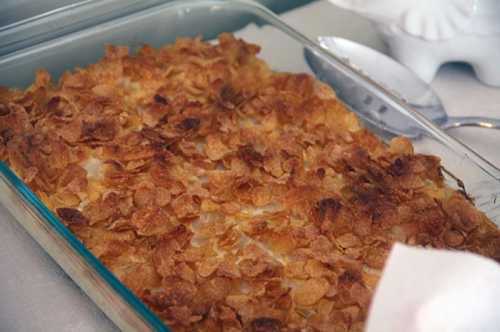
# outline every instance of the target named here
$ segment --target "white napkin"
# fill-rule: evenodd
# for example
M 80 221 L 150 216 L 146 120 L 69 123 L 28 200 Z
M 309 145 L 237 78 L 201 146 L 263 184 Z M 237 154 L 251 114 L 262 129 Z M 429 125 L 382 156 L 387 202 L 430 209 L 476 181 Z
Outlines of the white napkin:
M 480 256 L 468 253 L 408 247 L 397 243 L 393 248 L 387 262 L 372 303 L 365 332 L 500 332 L 500 265 L 494 261 Z

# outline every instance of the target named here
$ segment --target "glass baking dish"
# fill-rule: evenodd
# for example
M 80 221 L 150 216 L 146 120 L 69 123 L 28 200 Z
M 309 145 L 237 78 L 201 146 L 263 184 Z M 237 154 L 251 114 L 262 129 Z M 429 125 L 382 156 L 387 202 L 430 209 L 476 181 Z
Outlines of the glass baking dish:
M 93 63 L 103 56 L 105 44 L 127 45 L 133 50 L 146 43 L 156 47 L 172 42 L 179 36 L 201 36 L 206 40 L 212 40 L 221 32 L 230 32 L 262 47 L 261 57 L 275 70 L 312 73 L 306 63 L 303 53 L 305 48 L 322 58 L 344 79 L 353 86 L 349 93 L 340 95 L 341 99 L 364 119 L 376 121 L 376 115 L 359 111 L 363 106 L 359 103 L 368 97 L 371 101 L 400 112 L 412 123 L 426 133 L 414 142 L 416 151 L 440 156 L 449 178 L 449 184 L 461 189 L 483 188 L 500 188 L 500 170 L 456 140 L 447 135 L 392 94 L 351 67 L 342 60 L 327 52 L 283 22 L 270 11 L 253 2 L 240 0 L 202 0 L 198 1 L 178 1 L 163 3 L 152 1 L 141 9 L 133 12 L 124 10 L 123 2 L 109 1 L 106 6 L 117 6 L 112 18 L 104 20 L 102 15 L 96 15 L 99 23 L 91 27 L 75 31 L 75 27 L 67 27 L 71 33 L 62 34 L 57 23 L 52 30 L 50 25 L 69 14 L 61 10 L 45 17 L 44 35 L 47 40 L 42 42 L 35 38 L 29 46 L 0 56 L 0 85 L 11 87 L 25 88 L 33 81 L 36 69 L 45 67 L 56 80 L 64 71 Z M 68 274 L 122 330 L 147 331 L 168 331 L 167 327 L 94 257 L 5 164 L 0 162 L 0 200 L 31 235 L 56 261 Z M 382 130 L 375 130 L 385 139 L 391 137 Z M 497 208 L 500 203 L 495 200 L 487 208 Z M 92 11 L 91 7 L 81 5 L 81 11 Z M 116 13 L 125 13 L 117 18 Z

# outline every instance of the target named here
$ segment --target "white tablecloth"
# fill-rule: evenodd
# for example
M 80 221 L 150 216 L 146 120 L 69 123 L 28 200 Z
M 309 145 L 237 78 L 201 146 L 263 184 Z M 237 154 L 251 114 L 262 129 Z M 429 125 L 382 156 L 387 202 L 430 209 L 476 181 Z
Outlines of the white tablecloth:
M 0 205 L 0 332 L 31 331 L 114 331 L 117 329 L 26 233 L 14 220 L 4 207 Z M 477 81 L 468 67 L 460 65 L 451 65 L 443 67 L 433 85 L 443 100 L 450 115 L 486 115 L 500 117 L 500 90 L 484 86 Z M 336 8 L 325 1 L 319 1 L 281 15 L 287 22 L 311 38 L 321 35 L 335 35 L 349 38 L 384 51 L 384 46 L 368 22 Z M 500 166 L 500 131 L 469 128 L 453 130 L 453 135 L 464 141 L 495 164 Z

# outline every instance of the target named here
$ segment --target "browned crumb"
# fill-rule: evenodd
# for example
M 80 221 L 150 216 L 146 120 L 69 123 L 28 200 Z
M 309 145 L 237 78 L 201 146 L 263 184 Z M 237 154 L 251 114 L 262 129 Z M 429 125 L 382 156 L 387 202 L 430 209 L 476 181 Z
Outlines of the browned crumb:
M 48 74 L 40 70 L 34 84 L 25 91 L 0 89 L 0 156 L 120 280 L 122 281 L 175 331 L 362 331 L 370 299 L 392 244 L 397 241 L 413 245 L 473 251 L 500 261 L 500 231 L 462 196 L 444 185 L 438 157 L 414 154 L 411 142 L 397 137 L 388 146 L 360 126 L 355 115 L 347 111 L 329 88 L 307 75 L 273 72 L 256 55 L 260 48 L 223 33 L 215 46 L 196 39 L 181 39 L 158 50 L 145 46 L 133 57 L 123 47 L 108 46 L 104 59 L 93 65 L 64 74 L 57 85 L 52 83 Z

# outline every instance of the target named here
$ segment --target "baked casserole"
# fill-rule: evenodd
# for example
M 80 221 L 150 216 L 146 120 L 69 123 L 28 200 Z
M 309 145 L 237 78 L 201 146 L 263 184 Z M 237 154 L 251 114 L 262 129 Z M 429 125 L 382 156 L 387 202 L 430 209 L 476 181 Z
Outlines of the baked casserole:
M 304 74 L 274 72 L 256 56 L 260 47 L 223 33 L 215 45 L 198 39 L 182 38 L 160 49 L 144 46 L 131 56 L 125 47 L 107 46 L 105 57 L 95 64 L 66 73 L 54 84 L 46 71 L 39 71 L 33 84 L 26 91 L 0 88 L 0 156 L 92 253 L 174 331 L 362 331 L 369 303 L 392 244 L 396 241 L 417 246 L 471 251 L 500 261 L 500 230 L 462 194 L 445 186 L 439 157 L 414 153 L 410 141 L 399 137 L 386 144 L 361 126 L 355 114 L 348 112 L 329 87 Z

